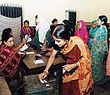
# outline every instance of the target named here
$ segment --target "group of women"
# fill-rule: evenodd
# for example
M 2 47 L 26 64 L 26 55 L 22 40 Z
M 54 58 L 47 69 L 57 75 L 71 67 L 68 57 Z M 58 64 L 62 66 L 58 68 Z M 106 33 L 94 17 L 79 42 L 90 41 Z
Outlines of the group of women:
M 105 73 L 103 68 L 104 66 L 105 57 L 108 51 L 107 36 L 107 27 L 108 29 L 107 22 L 107 17 L 103 15 L 99 16 L 97 20 L 93 21 L 92 24 L 91 28 L 88 33 L 84 20 L 79 20 L 76 25 L 76 30 L 73 37 L 72 35 L 71 37 L 72 29 L 65 24 L 56 24 L 50 28 L 49 32 L 51 32 L 52 40 L 53 38 L 54 42 L 52 45 L 52 52 L 47 63 L 46 67 L 43 72 L 44 73 L 39 74 L 39 79 L 43 79 L 46 78 L 49 73 L 48 71 L 52 64 L 58 52 L 62 53 L 64 55 L 65 59 L 65 63 L 62 67 L 64 71 L 62 76 L 63 80 L 62 87 L 62 95 L 85 95 L 92 91 L 93 87 L 93 85 L 99 85 L 105 83 L 108 79 L 108 78 Z M 8 28 L 3 30 L 2 36 L 2 40 L 1 38 L 2 43 L 0 47 L 0 75 L 6 77 L 6 78 L 11 80 L 19 77 L 21 80 L 20 63 L 20 59 L 23 57 L 24 53 L 20 52 L 18 52 L 20 47 L 26 43 L 25 35 L 27 35 L 32 39 L 34 38 L 35 34 L 33 28 L 29 27 L 29 21 L 26 20 L 24 23 L 24 27 L 23 27 L 20 32 L 21 40 L 21 44 L 15 48 L 13 39 L 12 30 Z M 110 62 L 110 49 L 109 52 L 107 60 L 107 75 L 110 75 L 110 68 L 109 70 Z

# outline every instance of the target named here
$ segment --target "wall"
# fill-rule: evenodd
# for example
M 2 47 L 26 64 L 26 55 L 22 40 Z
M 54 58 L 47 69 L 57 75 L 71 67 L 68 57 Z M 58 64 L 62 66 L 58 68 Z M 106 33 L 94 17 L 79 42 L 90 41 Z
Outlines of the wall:
M 77 19 L 83 19 L 88 22 L 93 20 L 97 18 L 99 15 L 104 14 L 108 16 L 109 18 L 110 16 L 110 10 L 109 3 L 110 5 L 110 0 L 0 0 L 0 4 L 9 3 L 19 4 L 19 5 L 23 6 L 23 14 L 24 20 L 27 19 L 29 20 L 31 25 L 34 25 L 34 16 L 37 14 L 42 16 L 46 18 L 45 19 L 50 25 L 50 21 L 54 18 L 56 18 L 61 22 L 65 17 L 65 10 L 68 10 L 69 9 L 77 11 L 78 14 Z

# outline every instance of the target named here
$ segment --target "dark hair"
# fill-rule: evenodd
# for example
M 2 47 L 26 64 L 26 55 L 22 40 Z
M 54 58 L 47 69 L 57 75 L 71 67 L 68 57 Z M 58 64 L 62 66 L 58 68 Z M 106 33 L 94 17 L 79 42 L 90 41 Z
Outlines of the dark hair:
M 4 32 L 2 33 L 7 35 L 11 33 L 12 31 L 12 29 L 10 28 L 6 28 L 2 31 Z
M 53 32 L 56 26 L 57 25 L 50 25 L 50 34 L 52 35 Z
M 55 17 L 51 22 L 53 23 L 57 21 L 58 21 Z
M 38 19 L 38 15 L 37 15 L 34 17 Z
M 61 21 L 69 28 L 70 28 L 71 32 L 70 30 L 71 33 L 70 34 L 72 37 L 74 34 L 73 28 L 74 30 L 73 26 L 74 27 L 73 23 L 72 23 L 68 20 L 64 19 L 66 20 Z
M 5 41 L 6 43 L 8 39 L 12 37 L 14 37 L 9 33 L 10 32 L 11 28 L 7 28 L 5 29 L 4 29 L 2 34 L 1 37 L 2 44 L 5 44 L 3 42 Z M 8 33 L 8 29 L 9 31 Z
M 25 19 L 24 24 L 27 23 L 29 24 L 29 22 L 30 21 L 26 20 Z
M 71 31 L 66 25 L 62 24 L 58 24 L 55 29 L 54 28 L 53 35 L 57 38 L 67 40 L 71 39 L 70 38 L 70 31 Z
M 105 25 L 107 28 L 108 30 L 108 25 L 107 20 L 108 22 L 107 16 L 103 15 L 102 15 L 98 17 L 101 21 L 101 22 L 105 22 L 102 24 Z

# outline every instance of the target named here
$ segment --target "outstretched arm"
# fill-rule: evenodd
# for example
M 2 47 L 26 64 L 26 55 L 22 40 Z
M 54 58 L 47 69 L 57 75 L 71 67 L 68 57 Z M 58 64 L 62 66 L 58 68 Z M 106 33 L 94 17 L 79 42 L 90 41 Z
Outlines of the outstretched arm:
M 53 62 L 58 51 L 57 51 L 53 49 L 52 53 L 48 61 L 45 69 L 43 73 L 39 74 L 39 79 L 45 79 L 43 78 L 47 77 L 49 68 L 50 68 L 53 63 Z

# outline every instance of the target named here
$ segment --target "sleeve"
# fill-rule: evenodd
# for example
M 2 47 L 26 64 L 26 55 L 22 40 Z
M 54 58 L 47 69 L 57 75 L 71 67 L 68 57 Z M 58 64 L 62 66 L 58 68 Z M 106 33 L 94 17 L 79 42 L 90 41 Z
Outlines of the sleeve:
M 53 49 L 59 51 L 60 49 L 60 47 L 58 45 L 54 44 L 53 47 Z

